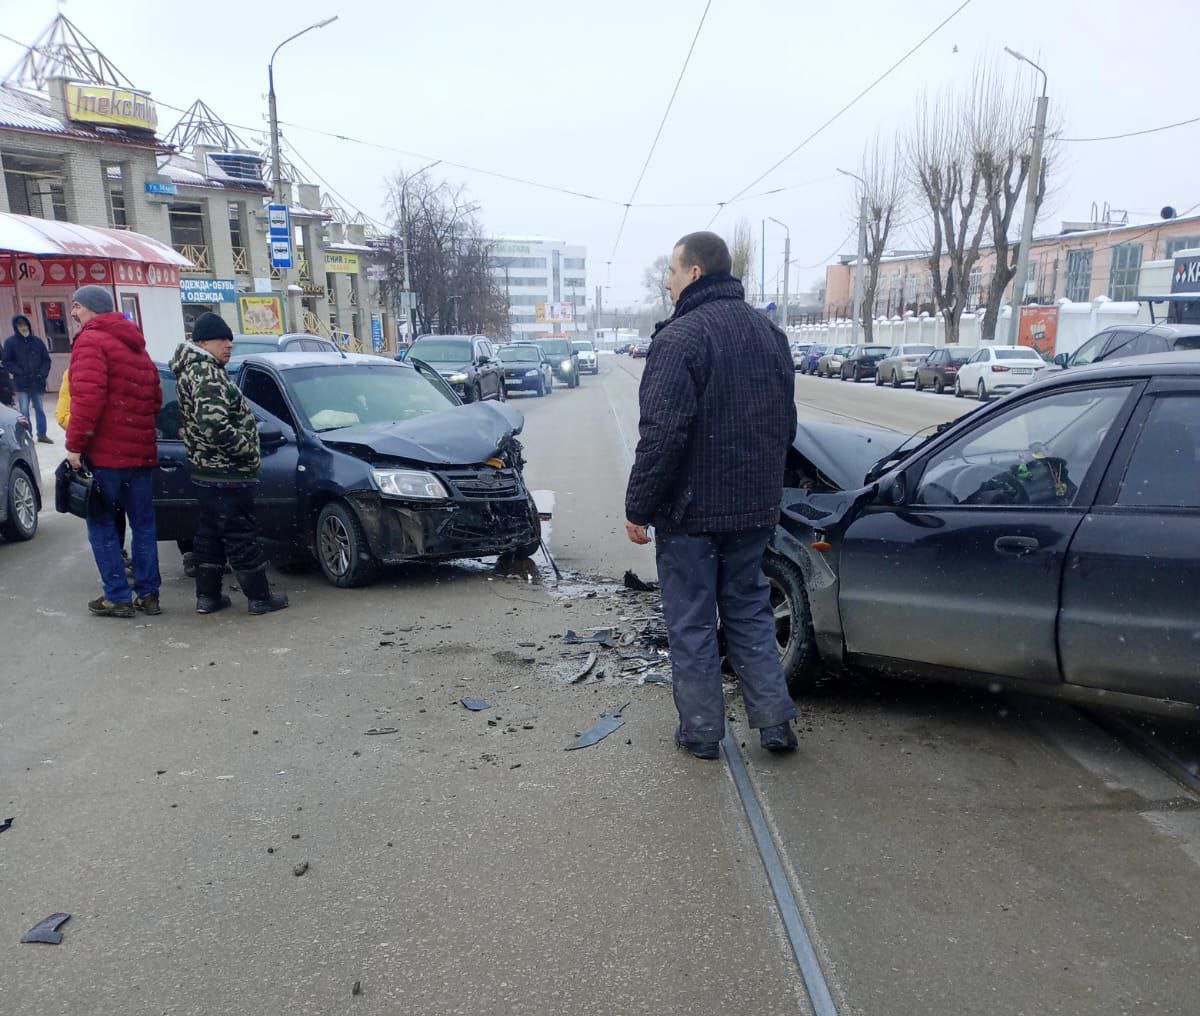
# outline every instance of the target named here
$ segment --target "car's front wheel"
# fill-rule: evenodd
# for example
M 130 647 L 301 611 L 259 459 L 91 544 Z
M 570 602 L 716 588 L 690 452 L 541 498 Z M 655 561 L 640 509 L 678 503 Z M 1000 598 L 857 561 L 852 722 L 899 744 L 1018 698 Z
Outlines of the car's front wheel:
M 880 387 L 884 384 L 883 379 L 882 372 L 878 369 L 875 378 L 875 386 Z
M 891 384 L 894 390 L 901 388 L 902 384 L 900 376 L 896 370 L 893 370 L 891 378 Z
M 977 395 L 980 402 L 987 401 L 988 395 L 984 380 L 981 378 L 978 384 L 977 391 Z
M 914 390 L 919 392 L 923 390 L 923 384 L 919 372 L 915 375 L 914 382 Z
M 315 530 L 315 544 L 317 560 L 327 580 L 339 588 L 351 588 L 369 583 L 378 574 L 379 564 L 371 551 L 361 524 L 351 507 L 342 501 L 334 501 L 325 505 L 318 514 Z
M 0 526 L 0 533 L 8 540 L 14 542 L 28 541 L 36 535 L 38 524 L 37 493 L 32 479 L 22 466 L 14 466 L 11 472 L 9 486 L 7 493 L 7 518 Z
M 763 568 L 770 590 L 770 602 L 775 624 L 776 644 L 780 655 L 781 665 L 790 692 L 797 694 L 811 689 L 817 678 L 819 666 L 810 610 L 801 572 L 793 562 L 768 550 L 763 560 Z

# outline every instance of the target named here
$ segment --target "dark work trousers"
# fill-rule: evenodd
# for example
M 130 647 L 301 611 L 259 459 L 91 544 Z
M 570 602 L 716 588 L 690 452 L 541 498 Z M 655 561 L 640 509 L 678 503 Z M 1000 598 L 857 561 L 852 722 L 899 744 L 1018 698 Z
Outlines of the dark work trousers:
M 762 571 L 762 558 L 773 529 L 763 529 L 717 534 L 656 533 L 657 562 L 669 639 L 674 699 L 680 718 L 682 740 L 690 743 L 719 741 L 725 734 L 725 714 L 717 633 L 719 615 L 731 661 L 739 677 L 750 727 L 761 728 L 783 723 L 799 715 L 789 695 L 780 663 L 767 581 Z
M 193 545 L 196 564 L 223 569 L 227 560 L 235 572 L 249 572 L 264 567 L 266 562 L 255 511 L 255 483 L 231 485 L 217 485 L 194 483 L 199 504 L 197 527 Z

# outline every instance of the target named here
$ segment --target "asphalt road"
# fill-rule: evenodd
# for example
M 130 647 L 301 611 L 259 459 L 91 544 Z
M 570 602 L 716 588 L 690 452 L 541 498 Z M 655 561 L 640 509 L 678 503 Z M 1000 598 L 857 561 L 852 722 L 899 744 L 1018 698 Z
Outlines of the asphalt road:
M 631 568 L 650 578 L 654 555 L 623 541 L 622 489 L 636 435 L 638 363 L 604 356 L 599 377 L 545 399 L 524 399 L 530 486 L 554 491 L 553 552 L 568 578 L 557 590 L 540 576 L 506 577 L 483 565 L 398 569 L 367 590 L 336 591 L 313 575 L 275 577 L 294 605 L 275 617 L 195 616 L 176 552 L 163 546 L 164 616 L 125 623 L 85 616 L 97 581 L 81 525 L 48 512 L 33 543 L 0 547 L 3 661 L 0 679 L 0 818 L 16 818 L 0 839 L 0 1013 L 67 1013 L 796 1013 L 808 1009 L 736 795 L 723 765 L 696 762 L 673 749 L 669 691 L 611 681 L 566 685 L 523 659 L 555 660 L 564 629 L 614 621 L 627 609 L 601 580 Z M 752 774 L 841 1012 L 869 1014 L 1193 1013 L 1200 991 L 1200 814 L 1196 799 L 1070 710 L 1030 700 L 867 680 L 832 684 L 805 702 L 801 752 L 783 761 L 767 757 L 745 736 Z M 821 419 L 862 420 L 909 433 L 974 407 L 974 402 L 798 377 L 798 411 Z M 626 703 L 624 728 L 591 749 L 562 751 L 606 709 Z M 53 911 L 72 912 L 62 946 L 18 945 L 21 933 Z M 457 703 L 466 694 L 488 699 L 490 710 L 470 714 Z

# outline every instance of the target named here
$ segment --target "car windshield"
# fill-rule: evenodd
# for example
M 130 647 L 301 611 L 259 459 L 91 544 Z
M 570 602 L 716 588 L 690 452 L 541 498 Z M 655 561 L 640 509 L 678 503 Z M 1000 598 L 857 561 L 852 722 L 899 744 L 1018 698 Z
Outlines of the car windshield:
M 361 364 L 332 364 L 327 366 L 300 369 L 286 372 L 288 386 L 310 428 L 319 432 L 354 426 L 405 421 L 450 408 L 455 403 L 416 371 L 398 366 Z
M 469 340 L 437 339 L 418 339 L 409 350 L 410 356 L 432 363 L 465 363 L 471 360 L 471 345 Z
M 590 341 L 575 341 L 573 344 L 574 350 L 582 352 L 594 352 L 594 347 Z
M 279 347 L 276 341 L 235 340 L 232 347 L 232 356 L 243 356 L 262 353 L 277 352 Z
M 572 351 L 570 343 L 566 340 L 543 340 L 536 343 L 546 354 L 552 357 L 568 357 L 572 355 Z
M 542 357 L 541 350 L 534 346 L 508 346 L 499 348 L 499 356 L 502 362 L 508 363 L 525 362 L 539 363 Z
M 888 354 L 889 350 L 885 347 L 876 347 L 863 350 L 863 355 L 871 359 L 882 359 Z
M 995 354 L 997 359 L 1004 360 L 1041 360 L 1041 356 L 1034 350 L 1029 348 L 1022 348 L 1020 349 L 996 349 Z

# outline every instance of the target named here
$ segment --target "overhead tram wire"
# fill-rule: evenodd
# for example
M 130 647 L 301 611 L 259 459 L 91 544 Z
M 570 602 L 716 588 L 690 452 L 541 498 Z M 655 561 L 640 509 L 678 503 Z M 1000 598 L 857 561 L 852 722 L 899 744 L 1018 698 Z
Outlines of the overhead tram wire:
M 1200 123 L 1200 116 L 1193 118 L 1157 127 L 1106 136 L 1083 138 L 1072 138 L 1054 137 L 1058 141 L 1068 143 L 1084 143 L 1117 140 L 1148 135 L 1165 131 L 1193 124 Z
M 793 149 L 730 198 L 720 203 L 708 225 L 712 225 L 725 207 L 737 201 L 751 189 L 790 159 L 822 133 L 910 58 L 973 1 L 963 0 L 958 7 L 932 29 L 902 56 L 836 112 L 807 136 Z
M 629 211 L 641 185 L 664 129 L 704 24 L 713 0 L 707 0 L 696 29 L 655 135 L 629 198 L 625 206 L 609 260 L 615 258 L 628 217 Z

